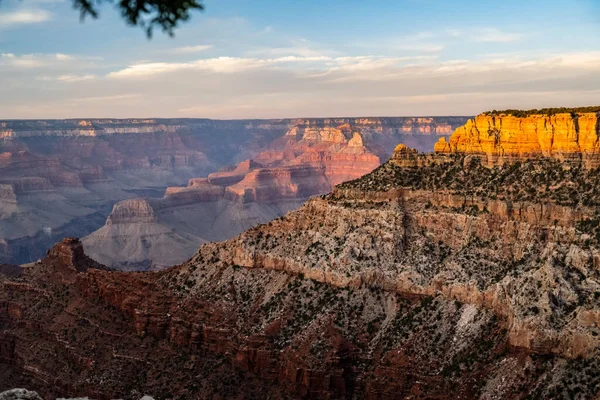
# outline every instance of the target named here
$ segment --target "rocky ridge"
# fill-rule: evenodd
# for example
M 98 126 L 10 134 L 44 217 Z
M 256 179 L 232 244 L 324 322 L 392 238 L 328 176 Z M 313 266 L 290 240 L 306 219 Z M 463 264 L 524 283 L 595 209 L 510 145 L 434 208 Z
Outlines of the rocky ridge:
M 116 394 L 130 399 L 132 390 L 147 392 L 158 398 L 264 397 L 325 398 L 594 398 L 600 389 L 600 289 L 599 278 L 600 242 L 598 214 L 600 183 L 597 172 L 577 163 L 542 157 L 490 166 L 469 154 L 422 154 L 399 145 L 390 161 L 361 178 L 338 185 L 332 193 L 309 200 L 302 208 L 264 225 L 257 226 L 226 242 L 204 244 L 189 262 L 157 273 L 129 273 L 61 267 L 73 258 L 58 256 L 78 242 L 64 242 L 42 262 L 26 269 L 23 277 L 3 279 L 1 359 L 12 366 L 1 377 L 29 370 L 19 379 L 50 394 L 60 391 L 106 398 Z M 43 350 L 77 362 L 60 370 L 50 386 L 39 352 Z M 41 293 L 52 293 L 38 306 Z M 75 281 L 74 285 L 62 287 L 64 281 Z

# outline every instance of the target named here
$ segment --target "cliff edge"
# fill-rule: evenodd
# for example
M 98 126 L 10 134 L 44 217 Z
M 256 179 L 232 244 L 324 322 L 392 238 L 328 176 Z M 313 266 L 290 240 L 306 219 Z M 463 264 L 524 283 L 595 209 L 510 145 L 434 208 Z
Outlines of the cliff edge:
M 448 141 L 443 137 L 435 144 L 434 151 L 440 154 L 475 154 L 483 156 L 488 165 L 497 165 L 512 160 L 532 158 L 542 156 L 554 158 L 564 161 L 581 162 L 586 168 L 595 168 L 600 166 L 600 131 L 599 112 L 574 112 L 550 114 L 529 114 L 523 111 L 523 114 L 495 113 L 480 114 L 455 131 Z

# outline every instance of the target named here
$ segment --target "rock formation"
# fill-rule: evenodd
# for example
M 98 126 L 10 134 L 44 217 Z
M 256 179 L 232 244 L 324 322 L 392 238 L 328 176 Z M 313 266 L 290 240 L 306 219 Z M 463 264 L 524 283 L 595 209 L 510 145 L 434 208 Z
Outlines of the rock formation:
M 542 156 L 555 158 L 561 160 L 570 160 L 581 161 L 587 168 L 595 168 L 600 166 L 600 121 L 598 113 L 584 113 L 575 112 L 550 115 L 538 114 L 521 117 L 505 114 L 482 114 L 470 120 L 466 124 L 455 131 L 448 142 L 442 137 L 435 146 L 435 152 L 448 154 L 457 153 L 482 155 L 489 165 L 495 165 L 499 163 L 519 159 L 523 159 Z
M 177 233 L 172 228 L 160 223 L 150 202 L 142 199 L 133 199 L 120 202 L 115 205 L 104 226 L 82 240 L 87 253 L 94 259 L 112 267 L 118 267 L 123 270 L 154 269 L 180 263 L 187 260 L 192 253 L 205 241 L 195 236 Z
M 107 225 L 111 225 L 133 223 L 155 223 L 157 220 L 152 207 L 148 201 L 143 199 L 132 199 L 120 202 L 116 204 L 107 220 Z
M 89 255 L 114 268 L 127 269 L 153 269 L 183 262 L 193 255 L 199 243 L 228 239 L 257 224 L 267 222 L 297 208 L 308 198 L 329 192 L 335 184 L 358 178 L 380 165 L 380 159 L 371 151 L 359 132 L 347 123 L 336 127 L 295 126 L 256 156 L 260 162 L 250 159 L 244 161 L 233 167 L 224 167 L 205 178 L 190 179 L 187 187 L 168 187 L 162 199 L 152 200 L 152 207 L 146 200 L 126 201 L 116 206 L 104 227 L 83 239 Z
M 215 121 L 204 119 L 132 119 L 50 120 L 0 121 L 0 262 L 23 263 L 38 260 L 53 243 L 67 236 L 85 236 L 102 227 L 115 204 L 123 200 L 139 197 L 162 198 L 166 189 L 170 204 L 218 201 L 225 196 L 225 187 L 238 183 L 261 164 L 272 168 L 276 159 L 292 160 L 314 145 L 288 146 L 298 142 L 303 136 L 294 137 L 294 130 L 312 129 L 313 134 L 320 135 L 319 130 L 335 132 L 343 124 L 346 134 L 339 145 L 351 153 L 356 153 L 366 142 L 369 152 L 383 158 L 402 139 L 423 150 L 431 150 L 437 136 L 465 122 L 465 117 L 438 117 L 428 119 L 398 118 Z M 336 154 L 331 146 L 324 144 L 327 149 L 315 150 L 310 160 L 299 162 L 305 166 L 308 162 L 326 166 L 327 178 L 333 185 L 352 177 L 343 171 L 353 168 L 363 174 L 373 168 L 374 158 L 365 163 L 357 154 Z M 241 208 L 229 214 L 253 222 L 233 222 L 232 235 L 301 204 L 297 202 L 266 210 L 254 210 L 247 216 Z M 215 185 L 180 187 L 190 180 L 209 175 Z M 214 174 L 210 173 L 244 160 L 254 160 Z M 224 239 L 232 236 L 208 235 L 210 239 Z M 286 148 L 281 154 L 276 142 Z M 347 136 L 360 131 L 360 137 Z M 226 220 L 218 230 L 224 231 Z
M 0 393 L 0 400 L 43 400 L 36 392 L 25 390 L 27 389 L 13 389 Z
M 424 155 L 399 145 L 391 160 L 361 178 L 338 185 L 331 194 L 311 198 L 303 207 L 271 222 L 253 228 L 226 242 L 204 244 L 189 261 L 164 271 L 140 274 L 92 269 L 88 265 L 78 266 L 80 244 L 71 240 L 60 243 L 44 260 L 25 268 L 21 277 L 0 277 L 0 380 L 0 389 L 23 385 L 45 395 L 82 395 L 102 399 L 118 397 L 136 400 L 142 392 L 158 398 L 416 398 L 596 398 L 600 389 L 600 223 L 597 210 L 600 205 L 600 178 L 594 171 L 547 156 L 490 166 L 470 154 Z M 206 181 L 194 181 L 189 184 L 203 186 Z
M 313 195 L 325 193 L 332 189 L 325 173 L 325 168 L 308 165 L 297 165 L 274 168 L 265 168 L 257 169 L 245 175 L 244 179 L 237 183 L 226 188 L 227 197 L 234 200 L 240 200 L 244 202 L 259 202 L 276 203 L 281 200 L 290 199 L 306 199 Z

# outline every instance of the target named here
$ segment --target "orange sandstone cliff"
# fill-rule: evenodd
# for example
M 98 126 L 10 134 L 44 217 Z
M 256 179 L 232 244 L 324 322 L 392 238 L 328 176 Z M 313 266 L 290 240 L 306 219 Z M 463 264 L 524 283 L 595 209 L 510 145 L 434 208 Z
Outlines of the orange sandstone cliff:
M 594 168 L 600 166 L 600 126 L 598 113 L 561 113 L 552 115 L 537 114 L 521 117 L 505 114 L 496 115 L 482 114 L 470 120 L 463 126 L 458 128 L 448 141 L 443 137 L 435 144 L 434 151 L 438 153 L 464 153 L 481 155 L 485 157 L 489 165 L 497 165 L 509 160 L 529 158 L 544 156 L 562 160 L 581 161 L 587 168 Z

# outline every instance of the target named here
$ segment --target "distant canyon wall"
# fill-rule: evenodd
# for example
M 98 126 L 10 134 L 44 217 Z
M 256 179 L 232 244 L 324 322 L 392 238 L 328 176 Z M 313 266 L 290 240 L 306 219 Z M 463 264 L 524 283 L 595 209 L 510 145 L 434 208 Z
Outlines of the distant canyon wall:
M 267 221 L 297 207 L 308 197 L 329 191 L 332 185 L 363 175 L 388 158 L 396 143 L 403 142 L 424 151 L 430 151 L 437 139 L 467 121 L 466 117 L 419 118 L 398 118 L 279 119 L 275 120 L 145 119 L 120 119 L 20 120 L 0 121 L 0 239 L 3 243 L 0 252 L 0 262 L 21 263 L 34 261 L 44 255 L 47 248 L 65 236 L 83 237 L 101 228 L 116 203 L 146 195 L 156 200 L 166 195 L 159 208 L 184 207 L 187 221 L 192 216 L 190 208 L 201 207 L 194 212 L 223 213 L 224 201 L 234 204 L 235 211 L 222 214 L 230 216 L 209 229 L 208 240 L 222 240 L 231 236 L 215 235 L 231 223 L 231 234 L 238 233 L 254 224 Z M 174 238 L 189 247 L 197 246 L 198 239 L 190 227 L 193 237 Z M 264 204 L 248 213 L 242 204 Z M 207 209 L 207 197 L 222 204 L 218 207 L 213 204 Z M 180 219 L 172 217 L 169 224 L 180 226 Z M 199 185 L 184 186 L 194 179 Z M 199 182 L 210 179 L 211 187 Z M 165 232 L 163 228 L 149 233 Z

